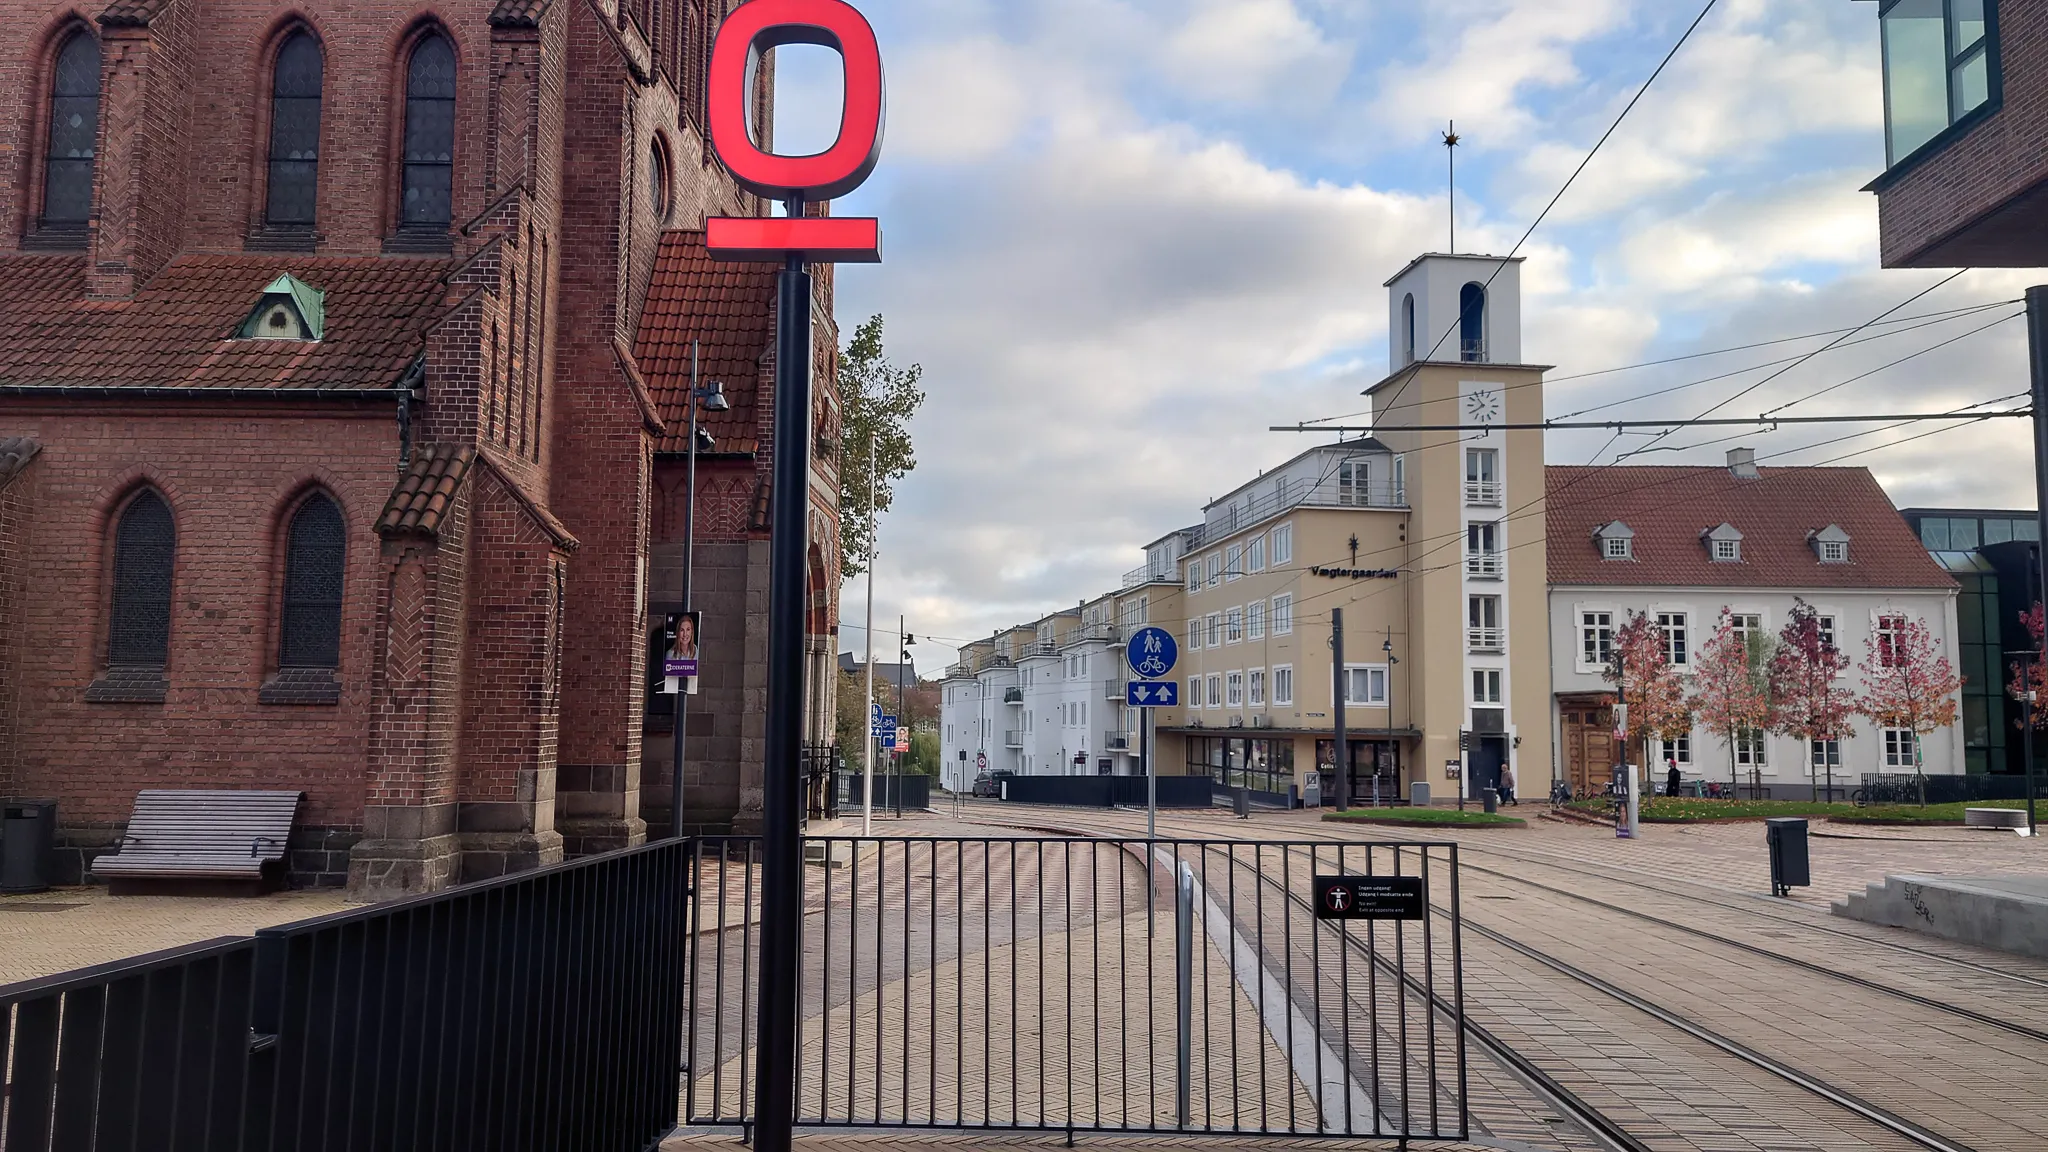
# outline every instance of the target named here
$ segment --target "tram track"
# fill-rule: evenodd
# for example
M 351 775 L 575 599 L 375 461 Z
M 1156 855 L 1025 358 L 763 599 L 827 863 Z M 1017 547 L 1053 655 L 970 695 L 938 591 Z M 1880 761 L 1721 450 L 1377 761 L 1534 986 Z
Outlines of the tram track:
M 1593 973 L 1484 924 L 1460 916 L 1459 923 L 1486 940 L 1660 1022 L 1692 1039 L 1795 1087 L 1929 1152 L 1977 1152 L 1971 1145 L 1923 1126 L 1820 1076 L 1776 1058 L 1652 1000 L 1615 985 Z M 1468 1018 L 1464 1021 L 1467 1034 L 1512 1072 L 1530 1071 L 1543 1076 L 1529 1086 L 1570 1118 L 1588 1137 L 1609 1148 L 1644 1149 L 1649 1146 L 1591 1104 L 1574 1095 L 1552 1095 L 1545 1084 L 1561 1093 L 1570 1092 L 1524 1055 Z M 1127 830 L 1074 821 L 1071 827 L 1021 826 L 1044 832 L 1129 838 Z M 1348 944 L 1367 953 L 1375 966 L 1393 969 L 1413 993 L 1416 980 L 1359 940 L 1347 937 Z M 1264 882 L 1281 886 L 1287 899 L 1314 915 L 1308 901 L 1269 876 L 1261 876 Z M 1357 840 L 1304 833 L 1295 838 L 1334 844 L 1359 844 Z M 1982 1015 L 1948 1004 L 1956 1015 L 1976 1018 Z M 1861 980 L 1814 965 L 1822 974 Z M 2048 1039 L 2030 1029 L 2013 1028 L 2036 1039 Z M 1431 1005 L 1438 1013 L 1446 1010 L 1440 996 Z M 1909 1000 L 1929 999 L 1903 992 Z M 1769 950 L 1745 946 L 1772 956 Z M 1474 870 L 1497 875 L 1490 868 Z M 1941 1001 L 1926 1006 L 1942 1009 Z M 1879 991 L 1902 992 L 1880 986 Z

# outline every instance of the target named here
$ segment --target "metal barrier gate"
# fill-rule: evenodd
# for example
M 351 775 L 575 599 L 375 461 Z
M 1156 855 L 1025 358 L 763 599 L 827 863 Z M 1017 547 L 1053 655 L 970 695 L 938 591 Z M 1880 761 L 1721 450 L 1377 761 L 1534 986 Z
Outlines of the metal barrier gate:
M 1456 846 L 1451 844 L 972 838 L 809 838 L 806 870 L 800 982 L 797 1123 L 807 1126 L 1220 1133 L 1419 1139 L 1468 1138 Z M 715 1125 L 751 1124 L 759 882 L 758 840 L 700 839 L 689 921 L 695 926 L 685 977 L 684 1122 Z M 1419 878 L 1416 919 L 1323 919 L 1316 914 L 1317 876 Z

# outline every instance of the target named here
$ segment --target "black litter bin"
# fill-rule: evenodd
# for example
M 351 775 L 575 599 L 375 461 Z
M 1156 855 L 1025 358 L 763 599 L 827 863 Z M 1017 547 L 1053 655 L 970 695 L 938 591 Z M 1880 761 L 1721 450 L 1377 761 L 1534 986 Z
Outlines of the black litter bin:
M 20 800 L 0 804 L 0 893 L 39 892 L 50 886 L 54 872 L 56 818 L 57 802 L 49 800 Z
M 1771 818 L 1766 821 L 1767 838 L 1773 891 L 1776 896 L 1787 897 L 1791 886 L 1811 886 L 1808 838 L 1808 821 L 1803 818 Z

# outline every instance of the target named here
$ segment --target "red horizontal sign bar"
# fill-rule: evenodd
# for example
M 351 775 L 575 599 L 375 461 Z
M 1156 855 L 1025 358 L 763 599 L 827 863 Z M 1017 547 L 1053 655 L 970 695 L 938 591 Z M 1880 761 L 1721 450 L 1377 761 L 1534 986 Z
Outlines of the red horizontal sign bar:
M 812 263 L 879 263 L 881 259 L 879 221 L 874 218 L 836 217 L 710 217 L 706 225 L 706 246 L 714 259 L 730 261 L 773 261 L 798 252 Z

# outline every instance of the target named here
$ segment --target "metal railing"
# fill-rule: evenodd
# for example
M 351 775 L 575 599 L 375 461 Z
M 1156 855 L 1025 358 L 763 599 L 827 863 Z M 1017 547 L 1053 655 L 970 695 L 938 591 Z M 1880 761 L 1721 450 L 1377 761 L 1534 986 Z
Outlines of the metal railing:
M 1487 346 L 1484 337 L 1474 338 L 1460 337 L 1459 348 L 1461 360 L 1467 362 L 1485 362 L 1487 358 Z
M 1502 652 L 1505 647 L 1505 630 L 1498 627 L 1467 627 L 1468 650 L 1472 652 Z
M 1497 579 L 1501 577 L 1504 567 L 1502 554 L 1496 551 L 1489 551 L 1469 554 L 1466 559 L 1466 572 L 1468 576 L 1478 578 Z
M 1005 689 L 1003 696 L 1003 703 L 1019 705 L 1023 704 L 1023 693 L 1021 687 L 1010 687 Z
M 1467 479 L 1464 484 L 1464 500 L 1467 505 L 1498 506 L 1502 504 L 1502 484 L 1498 481 Z
M 804 798 L 804 821 L 837 819 L 839 812 L 839 784 L 842 762 L 838 746 L 834 744 L 806 744 L 803 749 L 803 760 L 801 774 L 801 793 Z
M 1135 740 L 1131 734 L 1120 730 L 1105 730 L 1102 747 L 1106 751 L 1124 751 L 1135 747 Z
M 676 1125 L 684 1019 L 681 985 L 666 976 L 683 961 L 689 843 L 671 840 L 412 898 L 258 931 L 255 938 L 207 942 L 0 988 L 0 1051 L 11 1051 L 0 1108 L 0 1146 L 11 1152 L 148 1148 L 206 1150 L 556 1149 L 629 1152 L 651 1149 Z
M 1405 492 L 1389 478 L 1374 477 L 1368 482 L 1348 481 L 1332 478 L 1317 482 L 1280 476 L 1259 483 L 1262 491 L 1211 506 L 1207 511 L 1204 524 L 1187 546 L 1191 549 L 1202 546 L 1206 541 L 1226 536 L 1252 524 L 1299 507 L 1359 507 L 1404 508 Z
M 1021 748 L 1024 744 L 1024 732 L 1017 730 L 1005 730 L 1004 735 L 1004 746 L 1011 748 Z
M 1127 681 L 1122 679 L 1109 679 L 1102 682 L 1103 699 L 1121 702 L 1126 699 Z
M 842 865 L 807 871 L 800 972 L 795 1121 L 804 1126 L 1251 1134 L 1432 1140 L 1468 1138 L 1455 845 L 1032 839 L 824 838 L 824 858 Z M 688 1023 L 685 1122 L 741 1126 L 753 1121 L 754 992 L 760 974 L 757 841 L 702 840 L 691 907 L 692 922 L 723 927 L 694 935 L 683 979 Z M 1313 914 L 1317 876 L 1369 876 L 1418 891 L 1412 920 L 1325 920 Z
M 1121 589 L 1127 589 L 1148 583 L 1178 583 L 1180 579 L 1180 562 L 1178 558 L 1171 561 L 1143 565 L 1124 574 L 1121 581 Z

